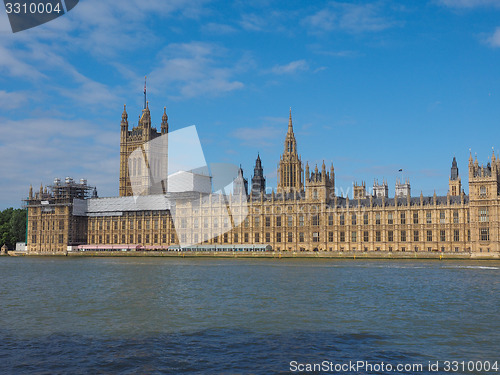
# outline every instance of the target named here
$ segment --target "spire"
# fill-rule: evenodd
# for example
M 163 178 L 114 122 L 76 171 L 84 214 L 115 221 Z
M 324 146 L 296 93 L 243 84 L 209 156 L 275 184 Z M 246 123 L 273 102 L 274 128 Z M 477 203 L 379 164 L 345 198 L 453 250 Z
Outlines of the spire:
M 258 152 L 258 154 L 255 165 L 255 171 L 263 169 L 262 168 L 262 163 L 260 158 L 260 154 Z
M 29 192 L 29 199 L 32 199 L 33 197 L 33 190 L 32 185 L 30 185 Z
M 496 161 L 496 157 L 494 152 L 494 148 L 492 148 L 492 155 L 491 160 L 493 165 Z
M 330 174 L 329 178 L 330 177 L 331 186 L 334 190 L 335 186 L 335 176 L 333 163 L 332 162 L 330 169 Z
M 296 153 L 296 142 L 293 130 L 292 119 L 291 108 L 290 106 L 289 119 L 288 128 L 287 133 L 285 139 L 285 153 Z
M 453 157 L 452 165 L 451 170 L 451 174 L 450 179 L 453 180 L 457 180 L 458 178 L 459 172 L 457 164 L 456 157 Z
M 147 76 L 145 76 L 144 89 L 144 109 L 148 108 L 147 107 L 147 95 L 146 82 Z
M 166 107 L 164 107 L 164 111 L 162 117 L 161 130 L 161 134 L 165 134 L 168 133 L 168 117 L 166 113 Z
M 247 195 L 248 189 L 248 183 L 247 179 L 244 178 L 243 174 L 243 170 L 241 164 L 240 165 L 238 170 L 238 174 L 236 178 L 233 183 L 233 195 Z
M 264 176 L 263 171 L 262 163 L 260 157 L 260 155 L 258 154 L 255 165 L 254 170 L 254 176 L 252 177 L 252 181 L 251 194 L 254 196 L 261 196 L 261 199 L 263 199 L 263 194 L 265 193 L 266 187 L 266 180 Z
M 294 191 L 303 191 L 303 183 L 302 179 L 303 175 L 302 164 L 299 156 L 297 152 L 297 145 L 293 130 L 291 112 L 291 108 L 290 108 L 288 129 L 285 137 L 284 146 L 284 152 L 280 157 L 280 161 L 278 167 L 278 193 L 286 192 L 287 193 Z
M 124 104 L 124 109 L 122 113 L 121 127 L 122 126 L 124 128 L 128 128 L 128 115 L 126 109 L 126 104 Z
M 43 193 L 43 185 L 41 182 L 40 188 L 40 192 L 39 190 L 40 196 L 41 197 Z

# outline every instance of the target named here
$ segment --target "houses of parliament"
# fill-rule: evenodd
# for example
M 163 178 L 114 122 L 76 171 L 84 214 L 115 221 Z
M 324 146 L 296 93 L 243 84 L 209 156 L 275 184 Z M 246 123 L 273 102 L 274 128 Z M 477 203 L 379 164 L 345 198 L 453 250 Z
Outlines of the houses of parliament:
M 183 191 L 176 191 L 171 183 L 152 184 L 151 176 L 159 171 L 166 175 L 166 161 L 144 159 L 148 143 L 169 135 L 168 117 L 164 109 L 159 131 L 152 126 L 149 106 L 146 101 L 137 125 L 129 129 L 126 107 L 121 118 L 119 197 L 98 197 L 96 189 L 87 184 L 87 180 L 55 179 L 53 184 L 34 190 L 31 186 L 25 204 L 27 211 L 27 250 L 29 254 L 63 254 L 76 249 L 122 250 L 127 249 L 166 251 L 174 247 L 201 245 L 236 249 L 241 246 L 265 245 L 274 251 L 387 252 L 423 252 L 500 253 L 500 160 L 493 154 L 487 165 L 481 165 L 470 156 L 468 166 L 469 195 L 464 193 L 456 160 L 452 160 L 448 193 L 444 196 L 412 196 L 409 181 L 397 181 L 394 195 L 389 195 L 388 182 L 374 183 L 372 191 L 368 192 L 365 183 L 354 183 L 352 197 L 336 195 L 334 166 L 304 164 L 299 154 L 290 111 L 282 152 L 278 165 L 278 182 L 276 192 L 267 190 L 262 161 L 258 155 L 249 185 L 240 168 L 231 186 L 231 193 L 212 193 L 210 186 L 212 177 L 187 170 L 181 176 Z M 138 196 L 134 196 L 134 183 L 145 183 L 146 189 Z M 159 154 L 162 159 L 169 157 L 165 145 Z M 134 151 L 140 160 L 133 160 Z

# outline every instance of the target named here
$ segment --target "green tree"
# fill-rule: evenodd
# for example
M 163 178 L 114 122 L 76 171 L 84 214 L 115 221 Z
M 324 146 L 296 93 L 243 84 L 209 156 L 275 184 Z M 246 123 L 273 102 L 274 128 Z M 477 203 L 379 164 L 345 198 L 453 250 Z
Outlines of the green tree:
M 26 209 L 21 209 L 8 208 L 0 212 L 0 246 L 7 245 L 9 249 L 14 249 L 16 242 L 24 242 L 26 233 Z

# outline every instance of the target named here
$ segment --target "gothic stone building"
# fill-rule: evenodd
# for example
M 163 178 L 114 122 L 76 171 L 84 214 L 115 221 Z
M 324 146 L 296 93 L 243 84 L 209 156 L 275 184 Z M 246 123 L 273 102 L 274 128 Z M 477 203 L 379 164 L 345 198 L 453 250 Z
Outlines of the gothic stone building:
M 355 184 L 353 198 L 338 196 L 335 191 L 335 175 L 333 165 L 328 168 L 324 164 L 310 168 L 308 163 L 303 167 L 293 129 L 291 111 L 282 155 L 278 165 L 278 184 L 276 192 L 267 193 L 261 158 L 258 155 L 250 188 L 240 169 L 232 195 L 207 194 L 191 191 L 180 197 L 165 191 L 160 194 L 133 197 L 129 171 L 135 169 L 130 164 L 130 156 L 137 148 L 142 149 L 145 143 L 168 132 L 167 114 L 163 113 L 160 134 L 152 126 L 147 102 L 137 126 L 128 131 L 127 111 L 122 113 L 119 197 L 98 198 L 95 190 L 88 186 L 84 180 L 78 184 L 69 179 L 62 183 L 58 180 L 34 194 L 31 188 L 26 203 L 28 214 L 28 229 L 27 246 L 30 254 L 64 254 L 69 247 L 82 246 L 116 249 L 130 246 L 150 250 L 166 250 L 169 246 L 181 243 L 232 246 L 258 244 L 267 244 L 277 251 L 314 251 L 357 252 L 361 251 L 408 252 L 434 251 L 443 252 L 500 252 L 499 222 L 500 214 L 500 162 L 493 153 L 490 164 L 480 166 L 471 156 L 469 160 L 469 195 L 464 194 L 455 157 L 452 163 L 448 194 L 444 196 L 411 196 L 409 181 L 398 181 L 395 197 L 388 197 L 387 182 L 374 184 L 373 194 L 367 194 L 365 183 Z
M 120 163 L 119 196 L 133 196 L 133 183 L 137 182 L 142 186 L 150 186 L 148 170 L 158 170 L 167 165 L 167 151 L 166 147 L 163 148 L 164 160 L 158 168 L 154 168 L 152 161 L 147 158 L 144 162 L 142 156 L 150 154 L 144 145 L 151 145 L 151 141 L 160 137 L 168 133 L 168 118 L 165 107 L 159 132 L 151 126 L 151 118 L 148 101 L 146 101 L 137 125 L 130 130 L 128 128 L 128 116 L 125 105 L 122 115 L 120 139 Z M 139 151 L 140 158 L 130 158 L 135 150 Z M 154 153 L 158 154 L 156 149 Z M 166 167 L 164 173 L 167 173 Z

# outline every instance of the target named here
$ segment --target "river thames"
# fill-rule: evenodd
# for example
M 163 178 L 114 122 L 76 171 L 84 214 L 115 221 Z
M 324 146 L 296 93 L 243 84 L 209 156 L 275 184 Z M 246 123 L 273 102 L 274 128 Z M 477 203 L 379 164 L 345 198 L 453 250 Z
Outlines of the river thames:
M 3 284 L 0 290 L 0 374 L 82 374 L 95 373 L 118 374 L 277 374 L 299 373 L 308 364 L 322 363 L 343 364 L 356 360 L 372 364 L 423 364 L 423 371 L 395 371 L 391 373 L 445 373 L 445 361 L 475 361 L 473 365 L 499 362 L 500 336 L 500 261 L 456 261 L 260 259 L 57 258 L 23 258 L 1 257 L 0 272 Z M 439 372 L 431 371 L 427 366 L 439 360 Z M 390 373 L 385 371 L 360 371 L 343 373 Z M 479 373 L 458 368 L 454 373 Z

